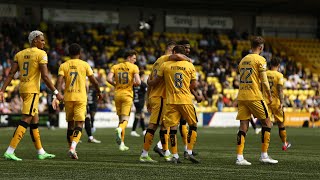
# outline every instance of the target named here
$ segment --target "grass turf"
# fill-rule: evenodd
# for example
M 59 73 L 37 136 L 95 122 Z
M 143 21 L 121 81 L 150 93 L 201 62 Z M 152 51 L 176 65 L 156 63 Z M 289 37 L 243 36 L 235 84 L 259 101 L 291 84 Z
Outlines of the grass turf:
M 16 162 L 0 159 L 0 178 L 3 179 L 269 179 L 320 179 L 319 165 L 320 133 L 320 128 L 287 128 L 288 139 L 292 143 L 292 147 L 286 152 L 281 151 L 281 143 L 276 126 L 272 131 L 269 153 L 273 158 L 279 160 L 279 164 L 275 165 L 264 165 L 259 163 L 260 149 L 261 145 L 260 140 L 260 135 L 256 135 L 251 128 L 246 137 L 246 142 L 244 154 L 246 159 L 253 164 L 250 166 L 236 166 L 235 163 L 236 138 L 237 128 L 198 128 L 198 140 L 195 150 L 200 153 L 197 157 L 201 160 L 201 163 L 196 165 L 184 159 L 182 164 L 175 165 L 166 162 L 150 149 L 149 155 L 160 162 L 153 164 L 139 163 L 139 158 L 143 143 L 143 137 L 131 137 L 129 128 L 127 131 L 125 143 L 131 149 L 126 152 L 120 152 L 115 142 L 114 129 L 98 129 L 94 136 L 103 142 L 100 144 L 95 144 L 87 143 L 87 137 L 84 130 L 83 132 L 82 141 L 77 148 L 79 160 L 73 160 L 67 157 L 67 146 L 65 129 L 50 130 L 42 128 L 40 131 L 43 144 L 46 151 L 50 153 L 56 154 L 56 158 L 49 160 L 40 160 L 36 159 L 36 153 L 28 131 L 16 151 L 16 155 L 24 160 L 21 162 Z M 14 128 L 0 128 L 0 153 L 4 153 L 11 139 Z M 178 137 L 180 157 L 183 158 L 183 148 L 181 142 L 180 133 Z M 158 130 L 155 135 L 154 145 L 158 140 Z

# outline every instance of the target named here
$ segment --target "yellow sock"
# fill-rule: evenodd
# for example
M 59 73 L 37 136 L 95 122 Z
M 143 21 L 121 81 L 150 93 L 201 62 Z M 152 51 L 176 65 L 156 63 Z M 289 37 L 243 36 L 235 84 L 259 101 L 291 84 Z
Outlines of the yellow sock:
M 82 128 L 78 127 L 76 127 L 73 132 L 72 137 L 72 142 L 78 143 L 80 140 L 82 133 Z
M 187 149 L 189 150 L 193 150 L 194 146 L 196 142 L 197 136 L 197 127 L 191 126 L 189 128 L 188 139 L 187 137 L 188 142 Z
M 38 124 L 30 124 L 30 134 L 35 147 L 37 150 L 42 149 L 41 138 L 40 140 L 40 135 L 38 127 Z
M 243 155 L 244 146 L 245 142 L 245 139 L 246 133 L 242 131 L 238 131 L 237 138 L 237 154 L 239 155 Z
M 178 153 L 178 149 L 177 138 L 176 136 L 177 130 L 171 130 L 170 133 L 171 150 L 172 155 L 173 154 L 177 154 Z
M 128 121 L 123 121 L 123 123 L 120 123 L 119 126 L 122 130 L 121 136 L 122 142 L 124 142 L 125 132 L 126 126 L 127 128 Z
M 181 124 L 180 127 L 180 131 L 182 138 L 183 143 L 185 146 L 189 143 L 187 141 L 188 135 L 188 129 L 186 124 Z
M 152 129 L 147 129 L 146 133 L 144 137 L 144 144 L 143 148 L 145 151 L 149 151 L 150 148 L 152 144 L 155 131 Z
M 266 153 L 268 150 L 270 139 L 270 134 L 271 128 L 263 127 L 262 128 L 262 142 L 261 151 L 264 153 Z
M 24 135 L 28 126 L 28 124 L 26 122 L 22 121 L 20 121 L 18 126 L 15 131 L 12 139 L 9 145 L 11 147 L 14 149 L 16 149 L 16 148 L 20 142 Z
M 283 128 L 279 128 L 279 135 L 281 139 L 282 143 L 286 143 L 287 139 L 287 136 L 286 131 L 284 126 Z
M 165 151 L 169 149 L 168 145 L 169 141 L 169 138 L 170 128 L 165 129 L 167 130 L 161 130 L 160 133 L 160 137 L 162 145 L 162 149 Z

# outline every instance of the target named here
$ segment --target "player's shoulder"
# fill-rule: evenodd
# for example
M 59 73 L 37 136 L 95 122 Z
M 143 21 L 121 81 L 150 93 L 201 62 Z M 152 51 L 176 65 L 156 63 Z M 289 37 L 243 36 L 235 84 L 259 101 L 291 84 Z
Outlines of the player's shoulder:
M 33 52 L 41 55 L 45 54 L 46 55 L 47 54 L 46 51 L 43 50 L 38 48 L 32 48 L 32 50 Z
M 283 74 L 280 72 L 276 71 L 275 73 L 279 78 L 283 78 Z

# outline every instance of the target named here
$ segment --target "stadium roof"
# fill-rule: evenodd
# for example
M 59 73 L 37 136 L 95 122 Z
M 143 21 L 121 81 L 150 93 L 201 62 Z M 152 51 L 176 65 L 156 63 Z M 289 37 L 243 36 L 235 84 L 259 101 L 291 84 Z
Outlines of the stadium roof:
M 106 5 L 115 7 L 124 6 L 144 7 L 155 8 L 167 9 L 192 10 L 214 11 L 235 12 L 262 13 L 299 13 L 316 15 L 320 15 L 319 9 L 320 9 L 320 0 L 252 0 L 174 0 L 160 1 L 144 0 L 89 0 L 45 0 L 47 1 L 39 0 L 0 0 L 0 2 L 7 3 L 30 4 L 53 5 L 56 7 L 60 5 L 64 6 L 66 5 L 71 8 L 73 6 L 84 5 L 91 9 L 100 9 Z

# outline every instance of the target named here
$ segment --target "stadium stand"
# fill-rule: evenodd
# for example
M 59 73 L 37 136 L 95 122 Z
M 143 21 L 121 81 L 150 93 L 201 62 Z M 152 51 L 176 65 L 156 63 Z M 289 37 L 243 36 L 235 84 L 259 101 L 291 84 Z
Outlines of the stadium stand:
M 71 24 L 42 22 L 39 27 L 31 24 L 27 24 L 16 21 L 1 21 L 0 28 L 0 68 L 1 80 L 7 76 L 14 54 L 23 48 L 28 47 L 27 40 L 21 42 L 22 37 L 16 36 L 21 34 L 26 35 L 30 29 L 38 29 L 46 34 L 46 48 L 49 58 L 49 68 L 53 81 L 55 81 L 58 67 L 63 62 L 69 59 L 67 49 L 70 42 L 79 43 L 83 48 L 82 59 L 86 59 L 93 68 L 99 82 L 103 85 L 101 89 L 104 93 L 104 101 L 97 106 L 102 111 L 114 111 L 113 87 L 106 82 L 106 76 L 112 64 L 123 61 L 122 54 L 127 48 L 132 48 L 139 52 L 138 63 L 140 69 L 144 70 L 146 75 L 150 74 L 152 64 L 164 51 L 166 41 L 188 39 L 192 48 L 190 55 L 196 66 L 200 88 L 205 97 L 205 101 L 197 105 L 197 110 L 201 112 L 213 112 L 217 111 L 228 112 L 235 112 L 237 104 L 235 100 L 237 96 L 238 88 L 237 62 L 249 51 L 250 47 L 249 37 L 242 37 L 233 32 L 226 34 L 220 34 L 215 31 L 207 31 L 200 33 L 189 33 L 155 32 L 150 36 L 141 31 L 136 31 L 129 27 L 115 29 L 99 24 Z M 281 71 L 285 76 L 285 88 L 284 92 L 287 105 L 285 112 L 312 112 L 315 106 L 319 105 L 320 100 L 319 91 L 319 75 L 316 70 L 320 67 L 319 58 L 320 41 L 316 39 L 295 39 L 271 37 L 267 39 L 265 51 L 262 55 L 269 61 L 272 55 L 282 57 Z M 2 113 L 19 112 L 19 107 L 11 105 L 13 101 L 18 102 L 17 94 L 18 78 L 6 89 L 6 102 L 0 110 Z M 47 111 L 46 104 L 46 89 L 42 88 L 41 99 L 44 107 L 43 112 Z

